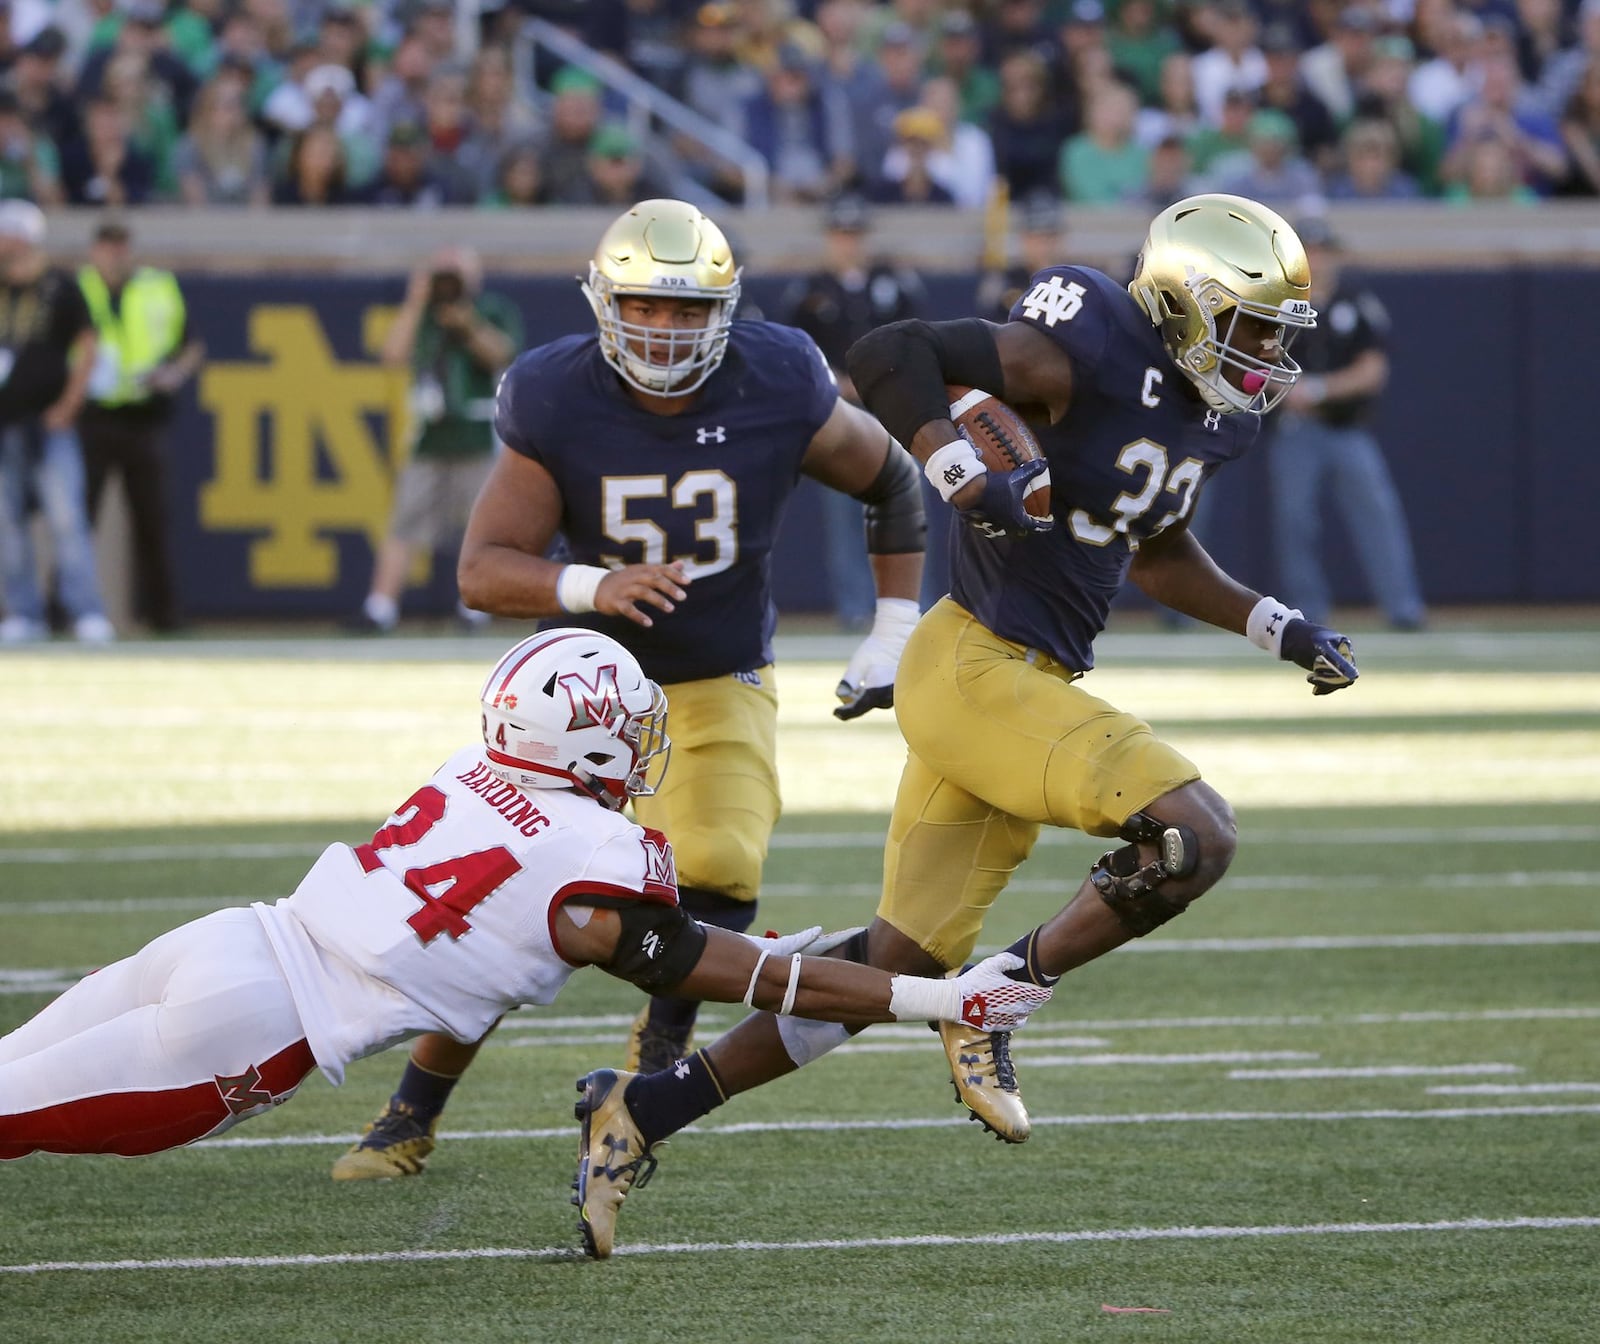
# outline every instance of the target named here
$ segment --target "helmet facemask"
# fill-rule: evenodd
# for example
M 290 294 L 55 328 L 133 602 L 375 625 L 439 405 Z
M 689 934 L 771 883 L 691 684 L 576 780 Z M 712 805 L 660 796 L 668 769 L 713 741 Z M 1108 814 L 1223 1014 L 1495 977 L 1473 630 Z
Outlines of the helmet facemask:
M 602 353 L 608 364 L 633 388 L 652 396 L 683 395 L 700 388 L 720 364 L 725 353 L 740 287 L 737 277 L 731 286 L 710 292 L 681 286 L 669 289 L 624 287 L 611 280 L 591 261 L 588 281 L 581 286 L 597 319 Z M 703 327 L 657 327 L 623 320 L 619 300 L 630 296 L 657 299 L 704 299 L 711 308 Z M 651 356 L 665 353 L 665 360 L 657 363 Z
M 1316 326 L 1316 313 L 1305 299 L 1287 299 L 1277 306 L 1251 301 L 1209 276 L 1196 274 L 1184 281 L 1191 302 L 1182 307 L 1197 316 L 1205 334 L 1196 339 L 1166 341 L 1175 359 L 1209 406 L 1225 413 L 1249 411 L 1264 415 L 1281 402 L 1303 372 L 1301 366 L 1288 353 L 1297 332 Z M 1272 360 L 1247 353 L 1235 342 L 1240 316 L 1250 317 L 1277 329 L 1278 359 Z M 1170 310 L 1171 300 L 1164 291 L 1161 297 L 1163 308 Z M 1185 313 L 1179 311 L 1175 322 L 1186 329 Z M 1165 316 L 1162 333 L 1166 336 L 1172 316 Z M 1239 374 L 1237 382 L 1226 375 L 1230 368 Z

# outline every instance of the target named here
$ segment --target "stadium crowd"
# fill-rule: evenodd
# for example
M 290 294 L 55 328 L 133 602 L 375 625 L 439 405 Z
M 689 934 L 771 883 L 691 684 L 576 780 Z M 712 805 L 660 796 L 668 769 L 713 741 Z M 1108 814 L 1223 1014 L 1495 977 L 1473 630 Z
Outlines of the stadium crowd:
M 821 202 L 848 185 L 881 202 L 978 206 L 1003 182 L 1013 199 L 1044 191 L 1076 204 L 1163 205 L 1194 190 L 1228 190 L 1264 201 L 1513 200 L 1600 193 L 1600 0 L 972 0 L 513 0 L 480 13 L 475 51 L 463 52 L 450 0 L 0 0 L 0 194 L 52 207 L 141 205 L 617 206 L 698 183 L 709 200 L 739 201 L 744 182 L 735 165 L 684 135 L 647 130 L 591 71 L 539 58 L 521 87 L 512 46 L 525 16 L 548 19 L 749 144 L 769 165 L 775 201 Z

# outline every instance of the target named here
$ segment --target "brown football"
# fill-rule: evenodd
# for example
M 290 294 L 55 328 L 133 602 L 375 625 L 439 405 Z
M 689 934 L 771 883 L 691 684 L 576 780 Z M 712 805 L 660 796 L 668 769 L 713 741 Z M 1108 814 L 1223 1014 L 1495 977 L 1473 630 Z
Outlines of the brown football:
M 1011 407 L 993 395 L 980 389 L 947 384 L 951 420 L 965 431 L 987 467 L 996 472 L 1009 471 L 1043 456 L 1039 443 L 1021 416 Z M 1047 469 L 1030 483 L 1024 502 L 1030 516 L 1051 517 L 1052 507 L 1049 473 Z

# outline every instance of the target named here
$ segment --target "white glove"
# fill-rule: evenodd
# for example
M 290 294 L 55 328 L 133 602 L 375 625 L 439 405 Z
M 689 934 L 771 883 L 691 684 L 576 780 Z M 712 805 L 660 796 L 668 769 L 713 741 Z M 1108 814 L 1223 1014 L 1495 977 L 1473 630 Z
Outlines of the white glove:
M 1024 1025 L 1032 1012 L 1050 1000 L 1054 988 L 1011 979 L 1007 973 L 1024 965 L 1023 959 L 1006 951 L 990 957 L 953 978 L 939 980 L 898 975 L 892 979 L 890 1009 L 897 1020 L 940 1020 L 960 1022 L 984 1032 L 1011 1031 Z
M 771 936 L 742 933 L 738 935 L 772 957 L 787 957 L 806 952 L 811 948 L 812 944 L 835 935 L 823 935 L 822 926 L 816 925 L 789 935 Z M 856 931 L 851 929 L 845 936 Z
M 833 711 L 836 718 L 847 721 L 876 708 L 890 708 L 893 704 L 893 685 L 901 653 L 920 616 L 918 604 L 910 599 L 878 598 L 873 627 L 851 658 L 835 692 L 843 703 Z

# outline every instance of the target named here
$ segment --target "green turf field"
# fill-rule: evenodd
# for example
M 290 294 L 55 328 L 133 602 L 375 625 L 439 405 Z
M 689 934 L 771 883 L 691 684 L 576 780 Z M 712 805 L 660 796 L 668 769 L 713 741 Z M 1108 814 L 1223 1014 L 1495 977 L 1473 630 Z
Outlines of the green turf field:
M 1195 634 L 1106 636 L 1093 688 L 1152 719 L 1239 808 L 1241 851 L 1230 877 L 1180 922 L 1070 976 L 1015 1048 L 1035 1136 L 1008 1149 L 962 1119 L 933 1036 L 920 1026 L 879 1028 L 801 1075 L 737 1100 L 667 1146 L 654 1182 L 628 1200 L 611 1263 L 574 1259 L 572 1079 L 618 1059 L 637 992 L 594 971 L 579 975 L 557 1005 L 512 1016 L 455 1096 L 427 1176 L 393 1186 L 333 1185 L 327 1167 L 391 1089 L 401 1052 L 358 1063 L 340 1091 L 313 1077 L 290 1105 L 201 1147 L 139 1160 L 44 1158 L 0 1165 L 0 1340 L 209 1341 L 267 1335 L 283 1341 L 1181 1341 L 1253 1344 L 1389 1341 L 1562 1344 L 1600 1336 L 1600 635 L 1568 629 L 1448 628 L 1422 636 L 1362 638 L 1360 685 L 1322 700 L 1242 641 Z M 362 838 L 476 727 L 475 690 L 502 639 L 153 645 L 4 655 L 0 670 L 0 1031 L 18 1023 L 80 974 L 209 909 L 285 894 L 326 841 Z M 870 916 L 899 741 L 890 717 L 841 726 L 827 715 L 843 646 L 799 643 L 783 650 L 783 766 L 788 809 L 768 869 L 764 925 L 851 924 Z M 1056 909 L 1103 845 L 1079 836 L 1048 835 L 991 918 L 985 941 L 997 947 Z

